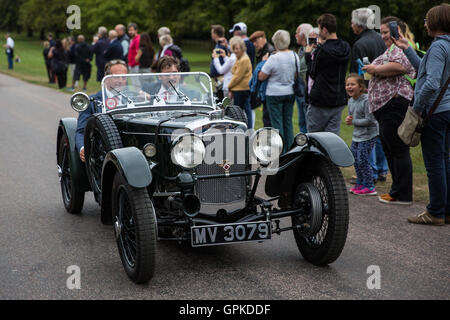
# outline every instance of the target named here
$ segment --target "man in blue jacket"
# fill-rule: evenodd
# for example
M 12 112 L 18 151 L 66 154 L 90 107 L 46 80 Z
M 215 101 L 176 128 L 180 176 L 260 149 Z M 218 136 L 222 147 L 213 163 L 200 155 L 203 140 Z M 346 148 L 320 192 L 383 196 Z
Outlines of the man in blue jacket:
M 110 30 L 108 35 L 109 37 L 110 43 L 106 50 L 105 49 L 104 58 L 105 62 L 109 62 L 109 61 L 118 59 L 122 59 L 123 55 L 123 48 L 118 38 L 117 32 L 114 30 Z
M 76 133 L 75 140 L 76 149 L 79 151 L 81 161 L 85 162 L 84 147 L 84 133 L 87 121 L 89 117 L 93 114 L 102 112 L 101 107 L 98 101 L 102 101 L 102 90 L 89 97 L 95 101 L 91 101 L 87 109 L 79 114 Z M 116 74 L 127 74 L 128 70 L 126 64 L 123 60 L 112 60 L 106 64 L 104 71 L 105 75 Z
M 107 29 L 104 27 L 99 27 L 98 35 L 99 39 L 98 40 L 93 47 L 93 54 L 94 52 L 96 56 L 97 74 L 97 82 L 101 82 L 104 76 L 104 70 L 106 62 L 104 56 L 104 54 L 106 50 L 109 45 L 109 40 L 107 37 Z

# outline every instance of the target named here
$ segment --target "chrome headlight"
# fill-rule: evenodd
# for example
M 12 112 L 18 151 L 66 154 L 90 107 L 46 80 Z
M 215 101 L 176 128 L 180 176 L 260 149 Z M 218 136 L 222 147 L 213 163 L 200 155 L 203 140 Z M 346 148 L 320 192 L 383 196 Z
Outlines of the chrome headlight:
M 257 157 L 258 160 L 264 164 L 267 164 L 279 158 L 283 150 L 283 143 L 282 139 L 277 130 L 270 128 L 263 128 L 256 131 L 253 135 L 251 141 L 251 146 L 253 154 Z
M 303 146 L 307 144 L 308 142 L 308 138 L 304 133 L 300 133 L 295 137 L 295 141 L 298 146 Z
M 86 110 L 87 109 L 89 105 L 90 99 L 88 95 L 82 92 L 77 92 L 71 96 L 70 103 L 71 106 L 74 110 L 78 112 L 82 112 Z
M 199 137 L 192 134 L 188 134 L 186 135 L 180 136 L 173 142 L 171 152 L 171 158 L 173 163 L 182 167 L 186 169 L 191 169 L 201 164 L 205 156 L 206 150 L 204 143 Z

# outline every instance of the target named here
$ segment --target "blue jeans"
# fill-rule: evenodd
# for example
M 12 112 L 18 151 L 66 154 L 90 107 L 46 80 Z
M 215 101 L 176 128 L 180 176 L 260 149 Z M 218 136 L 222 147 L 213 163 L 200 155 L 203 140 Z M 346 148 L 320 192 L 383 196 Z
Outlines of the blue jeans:
M 369 161 L 372 168 L 374 180 L 378 179 L 378 174 L 387 174 L 388 170 L 388 165 L 386 157 L 384 153 L 381 140 L 379 136 L 375 138 L 377 139 L 376 140 L 375 149 L 374 147 L 369 158 Z
M 450 160 L 449 156 L 450 140 L 450 110 L 432 115 L 424 129 L 421 138 L 423 157 L 427 173 L 429 190 L 430 202 L 427 206 L 427 211 L 432 215 L 438 218 L 443 218 L 450 215 Z
M 271 121 L 273 128 L 277 129 L 279 133 L 283 140 L 283 153 L 289 151 L 294 141 L 292 120 L 294 99 L 294 95 L 288 95 L 284 96 L 266 96 L 266 100 L 267 106 L 270 116 Z
M 253 123 L 252 118 L 252 112 L 250 102 L 250 92 L 251 91 L 247 90 L 245 91 L 233 91 L 232 90 L 233 94 L 234 105 L 236 105 L 243 109 L 245 111 L 247 118 L 247 124 L 249 129 L 253 127 L 252 124 Z
M 8 69 L 13 69 L 13 53 L 11 52 L 12 53 L 7 53 L 8 67 Z
M 305 98 L 304 97 L 300 97 L 302 98 L 296 96 L 295 98 L 297 106 L 298 112 L 298 123 L 300 132 L 305 133 L 307 133 L 306 115 L 306 111 L 307 105 L 305 102 Z

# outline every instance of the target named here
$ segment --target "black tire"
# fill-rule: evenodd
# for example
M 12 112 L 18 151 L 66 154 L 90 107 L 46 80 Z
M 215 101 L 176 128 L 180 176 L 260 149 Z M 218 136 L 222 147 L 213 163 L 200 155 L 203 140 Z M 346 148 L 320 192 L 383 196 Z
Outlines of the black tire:
M 83 208 L 85 193 L 83 189 L 79 186 L 74 183 L 73 175 L 73 171 L 71 167 L 72 159 L 72 154 L 71 153 L 67 135 L 63 134 L 60 140 L 59 144 L 58 165 L 60 169 L 60 180 L 61 190 L 63 201 L 66 211 L 72 214 L 79 214 Z
M 156 229 L 155 212 L 153 205 L 146 188 L 141 188 L 137 189 L 128 185 L 125 180 L 118 171 L 114 178 L 112 189 L 112 206 L 113 224 L 120 257 L 126 273 L 132 281 L 139 284 L 148 282 L 153 277 L 155 268 L 156 243 L 157 237 Z
M 118 130 L 114 122 L 110 116 L 106 114 L 95 114 L 89 118 L 86 125 L 84 141 L 86 165 L 88 176 L 92 189 L 95 194 L 101 193 L 101 177 L 103 165 L 103 162 L 108 152 L 123 147 L 122 141 Z
M 225 115 L 233 119 L 244 123 L 247 124 L 247 117 L 244 110 L 238 106 L 228 106 L 225 110 Z
M 320 266 L 328 265 L 336 260 L 340 255 L 344 247 L 346 241 L 349 221 L 349 214 L 348 197 L 344 179 L 339 168 L 330 162 L 324 159 L 317 160 L 311 163 L 313 166 L 309 180 L 319 191 L 322 202 L 322 220 L 320 230 L 315 234 L 311 236 L 304 236 L 294 228 L 294 235 L 299 251 L 306 260 L 315 265 Z

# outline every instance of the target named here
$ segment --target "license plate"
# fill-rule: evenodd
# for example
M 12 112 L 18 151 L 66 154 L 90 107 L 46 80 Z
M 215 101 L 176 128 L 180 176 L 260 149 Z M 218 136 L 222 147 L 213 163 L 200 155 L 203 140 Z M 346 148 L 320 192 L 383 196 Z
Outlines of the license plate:
M 195 226 L 191 227 L 192 247 L 203 246 L 219 245 L 239 242 L 262 241 L 271 239 L 271 222 L 252 222 L 248 223 L 240 223 L 217 225 Z

